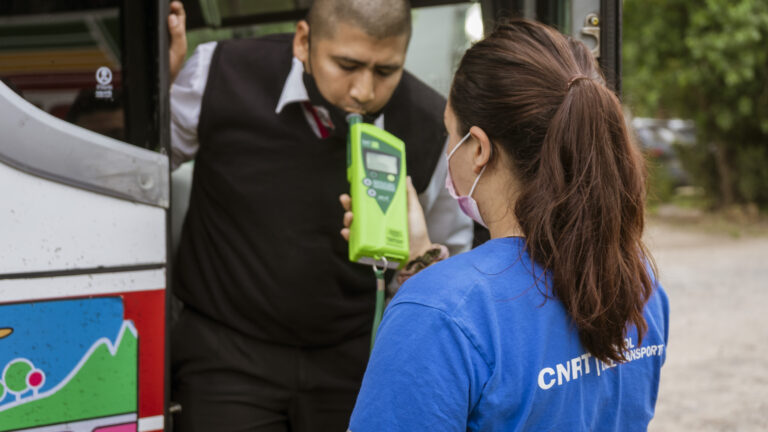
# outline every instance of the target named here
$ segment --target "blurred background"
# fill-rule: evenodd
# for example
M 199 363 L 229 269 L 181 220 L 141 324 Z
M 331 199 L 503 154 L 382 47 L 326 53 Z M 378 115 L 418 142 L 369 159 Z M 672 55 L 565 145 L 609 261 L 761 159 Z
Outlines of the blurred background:
M 624 4 L 623 79 L 624 100 L 631 113 L 638 140 L 653 162 L 653 198 L 656 203 L 681 203 L 680 197 L 694 195 L 702 208 L 723 210 L 731 206 L 742 206 L 748 216 L 757 216 L 757 211 L 768 209 L 768 56 L 766 36 L 768 29 L 768 2 L 761 0 L 718 1 L 654 0 L 626 0 Z
M 660 280 L 671 296 L 671 328 L 667 362 L 663 370 L 656 417 L 651 424 L 652 431 L 768 431 L 768 352 L 768 321 L 765 311 L 768 301 L 768 125 L 768 2 L 762 0 L 627 0 L 623 1 L 623 99 L 638 144 L 646 153 L 650 170 L 648 243 L 659 265 Z

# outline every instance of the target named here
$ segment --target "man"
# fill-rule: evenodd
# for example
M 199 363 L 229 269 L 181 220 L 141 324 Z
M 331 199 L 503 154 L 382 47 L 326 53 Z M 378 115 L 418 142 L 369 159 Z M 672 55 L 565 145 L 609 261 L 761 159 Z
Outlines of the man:
M 171 91 L 173 165 L 195 158 L 193 186 L 176 262 L 174 291 L 185 307 L 172 333 L 173 400 L 182 404 L 179 430 L 344 431 L 360 385 L 368 355 L 375 297 L 375 279 L 370 267 L 348 262 L 346 243 L 339 234 L 343 212 L 337 197 L 350 189 L 346 179 L 346 113 L 355 112 L 406 141 L 407 168 L 424 209 L 431 239 L 448 246 L 455 254 L 471 244 L 471 222 L 461 214 L 443 186 L 445 177 L 443 111 L 445 100 L 402 69 L 410 36 L 410 7 L 407 0 L 382 2 L 371 0 L 315 0 L 306 20 L 298 23 L 295 35 L 281 35 L 200 45 L 178 74 Z M 171 64 L 180 64 L 178 39 L 183 33 L 183 13 L 175 3 L 169 21 L 172 37 Z M 418 257 L 429 245 L 421 246 L 411 253 Z
M 122 104 L 121 90 L 115 90 L 112 96 L 108 98 L 97 98 L 94 89 L 82 89 L 67 112 L 66 118 L 69 122 L 90 130 L 112 138 L 125 141 L 125 129 L 124 112 Z

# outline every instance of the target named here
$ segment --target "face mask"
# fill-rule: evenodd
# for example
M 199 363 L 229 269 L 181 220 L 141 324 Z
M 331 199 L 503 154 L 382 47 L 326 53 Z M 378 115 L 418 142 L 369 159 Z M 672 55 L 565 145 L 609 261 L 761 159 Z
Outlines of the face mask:
M 345 140 L 348 132 L 348 127 L 346 118 L 349 113 L 344 110 L 337 107 L 328 101 L 320 92 L 315 81 L 313 76 L 305 72 L 303 75 L 303 79 L 308 96 L 312 105 L 324 107 L 329 113 L 330 119 L 334 126 L 331 132 L 331 135 Z M 373 124 L 383 110 L 383 109 L 375 113 L 367 113 L 363 115 L 363 122 L 369 123 Z
M 331 122 L 333 126 L 330 131 L 332 137 L 340 138 L 345 140 L 348 132 L 348 126 L 346 120 L 347 113 L 329 102 L 323 97 L 318 88 L 313 77 L 305 72 L 303 75 L 303 79 L 311 105 L 318 106 L 325 108 L 328 113 Z
M 462 212 L 479 224 L 486 228 L 488 227 L 483 220 L 476 201 L 471 196 L 475 189 L 481 177 L 487 166 L 486 164 L 477 176 L 468 195 L 466 196 L 458 196 L 450 172 L 450 166 L 449 161 L 458 148 L 471 136 L 468 132 L 451 152 L 447 155 L 446 160 L 447 165 L 446 186 L 451 196 L 456 199 Z

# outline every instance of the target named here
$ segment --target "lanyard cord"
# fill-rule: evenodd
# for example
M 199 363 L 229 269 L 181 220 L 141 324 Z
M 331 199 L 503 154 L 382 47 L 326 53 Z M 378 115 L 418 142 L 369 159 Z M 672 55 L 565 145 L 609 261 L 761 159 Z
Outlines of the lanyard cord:
M 385 286 L 386 284 L 384 275 L 387 267 L 387 262 L 384 258 L 384 266 L 379 270 L 374 263 L 373 269 L 376 279 L 376 299 L 374 317 L 371 338 L 371 350 L 372 352 L 375 340 L 378 328 L 381 322 L 383 314 L 385 299 Z

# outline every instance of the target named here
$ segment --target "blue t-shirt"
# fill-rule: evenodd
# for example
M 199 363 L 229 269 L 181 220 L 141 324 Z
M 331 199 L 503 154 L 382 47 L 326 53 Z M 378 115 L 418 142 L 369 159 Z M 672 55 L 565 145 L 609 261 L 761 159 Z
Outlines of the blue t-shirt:
M 559 300 L 544 297 L 542 285 L 536 286 L 532 274 L 542 275 L 539 267 L 533 272 L 521 238 L 501 238 L 492 240 L 473 250 L 432 266 L 408 280 L 386 310 L 350 422 L 350 432 L 387 431 L 644 431 L 654 413 L 661 367 L 665 359 L 669 312 L 667 296 L 659 285 L 645 307 L 645 318 L 649 328 L 640 347 L 635 330 L 630 331 L 625 342 L 629 362 L 618 365 L 603 364 L 586 352 L 579 340 L 577 331 Z

